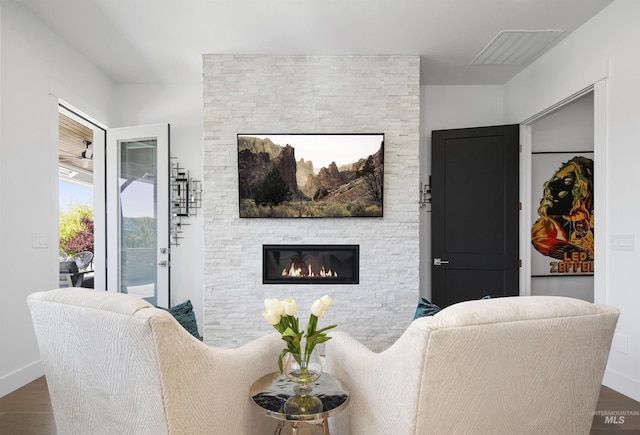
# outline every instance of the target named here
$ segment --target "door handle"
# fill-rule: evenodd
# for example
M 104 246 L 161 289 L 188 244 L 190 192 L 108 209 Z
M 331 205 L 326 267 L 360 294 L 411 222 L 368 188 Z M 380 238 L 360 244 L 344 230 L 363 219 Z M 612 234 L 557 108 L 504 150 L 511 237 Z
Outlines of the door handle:
M 440 258 L 434 258 L 433 261 L 434 266 L 439 266 L 445 264 L 449 264 L 449 261 L 447 260 L 443 260 Z
M 158 266 L 162 267 L 166 267 L 168 266 L 168 262 L 164 260 L 159 262 L 158 261 Z

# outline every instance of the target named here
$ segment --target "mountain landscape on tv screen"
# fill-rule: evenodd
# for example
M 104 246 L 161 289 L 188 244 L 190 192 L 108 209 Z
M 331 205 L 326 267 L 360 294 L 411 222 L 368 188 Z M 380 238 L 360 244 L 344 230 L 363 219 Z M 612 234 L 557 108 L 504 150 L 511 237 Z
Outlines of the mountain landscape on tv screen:
M 382 217 L 383 169 L 383 135 L 375 135 L 375 140 L 379 141 L 376 152 L 368 155 L 363 155 L 355 161 L 338 165 L 333 161 L 325 167 L 314 167 L 314 162 L 296 154 L 295 140 L 290 143 L 275 143 L 268 137 L 263 138 L 246 135 L 238 135 L 238 146 L 240 217 Z M 326 135 L 326 141 L 330 142 L 334 136 Z

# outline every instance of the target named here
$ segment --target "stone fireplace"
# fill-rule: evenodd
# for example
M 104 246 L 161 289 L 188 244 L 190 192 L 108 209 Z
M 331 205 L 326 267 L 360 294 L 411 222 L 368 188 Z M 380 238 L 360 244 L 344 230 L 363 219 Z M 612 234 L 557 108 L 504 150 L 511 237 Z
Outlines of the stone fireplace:
M 263 245 L 263 284 L 359 284 L 359 245 Z
M 259 336 L 273 332 L 273 327 L 262 318 L 265 298 L 294 298 L 304 318 L 314 300 L 328 293 L 334 301 L 322 323 L 337 324 L 340 331 L 347 332 L 373 350 L 382 350 L 395 341 L 412 321 L 419 295 L 419 184 L 420 64 L 418 56 L 213 55 L 203 56 L 203 206 L 204 244 L 203 334 L 206 344 L 230 347 L 240 346 Z M 384 133 L 384 216 L 293 219 L 253 219 L 240 217 L 237 134 L 248 131 L 283 133 Z M 291 285 L 286 282 L 263 284 L 263 245 L 359 245 L 358 284 L 328 284 L 312 281 L 302 285 Z

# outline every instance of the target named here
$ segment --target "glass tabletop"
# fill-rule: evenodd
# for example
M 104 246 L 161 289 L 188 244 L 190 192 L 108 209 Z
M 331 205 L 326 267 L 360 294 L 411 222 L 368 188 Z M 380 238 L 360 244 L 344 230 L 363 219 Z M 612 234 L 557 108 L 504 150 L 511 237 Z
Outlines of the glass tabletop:
M 262 377 L 253 384 L 250 390 L 252 402 L 268 415 L 277 419 L 284 420 L 310 421 L 315 420 L 321 420 L 336 414 L 346 407 L 349 400 L 348 390 L 340 380 L 327 373 L 323 373 L 317 381 L 311 384 L 312 390 L 311 395 L 318 397 L 324 406 L 322 412 L 314 414 L 287 414 L 284 410 L 284 403 L 291 397 L 297 395 L 294 391 L 295 383 L 276 371 Z

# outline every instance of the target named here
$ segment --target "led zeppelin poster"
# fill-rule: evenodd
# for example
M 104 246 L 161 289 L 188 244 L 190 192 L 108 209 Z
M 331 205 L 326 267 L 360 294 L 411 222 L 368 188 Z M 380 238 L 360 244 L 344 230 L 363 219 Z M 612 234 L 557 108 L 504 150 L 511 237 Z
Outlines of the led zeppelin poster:
M 532 252 L 531 264 L 533 276 L 593 275 L 593 267 L 594 251 L 593 178 L 593 153 L 537 153 L 532 155 L 532 226 L 531 230 Z

